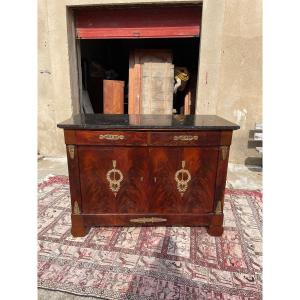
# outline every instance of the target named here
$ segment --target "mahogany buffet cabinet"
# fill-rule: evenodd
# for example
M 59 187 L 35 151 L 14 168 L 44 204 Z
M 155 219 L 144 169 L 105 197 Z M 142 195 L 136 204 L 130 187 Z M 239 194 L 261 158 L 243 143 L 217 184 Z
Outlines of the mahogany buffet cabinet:
M 71 233 L 74 237 L 86 236 L 91 226 L 200 226 L 207 226 L 209 235 L 220 236 L 223 232 L 223 214 L 224 196 L 229 152 L 233 130 L 239 129 L 239 126 L 217 116 L 209 115 L 123 115 L 79 114 L 68 120 L 59 124 L 58 128 L 63 128 L 67 152 L 72 211 L 71 217 L 72 223 Z

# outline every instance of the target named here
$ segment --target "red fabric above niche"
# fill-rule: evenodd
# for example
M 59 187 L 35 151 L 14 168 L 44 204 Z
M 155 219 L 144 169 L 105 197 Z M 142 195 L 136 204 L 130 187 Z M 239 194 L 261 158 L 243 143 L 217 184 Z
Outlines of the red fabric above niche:
M 96 39 L 135 38 L 169 38 L 192 37 L 199 37 L 200 33 L 201 13 L 201 6 L 177 6 L 175 7 L 146 7 L 114 8 L 100 8 L 75 10 L 76 37 L 82 39 Z

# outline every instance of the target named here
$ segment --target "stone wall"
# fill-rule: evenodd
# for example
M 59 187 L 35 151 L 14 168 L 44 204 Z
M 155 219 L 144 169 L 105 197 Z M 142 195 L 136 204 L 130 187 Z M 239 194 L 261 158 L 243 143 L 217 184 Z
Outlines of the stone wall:
M 261 102 L 262 92 L 262 0 L 204 0 L 201 33 L 201 39 L 197 101 L 197 114 L 217 114 L 239 124 L 242 128 L 234 134 L 233 143 L 230 158 L 230 162 L 241 163 L 249 162 L 251 157 L 257 156 L 256 151 L 248 147 L 249 133 L 254 127 L 256 122 L 261 122 L 262 114 Z M 65 154 L 65 150 L 62 130 L 56 128 L 56 124 L 71 116 L 73 112 L 78 112 L 78 98 L 75 43 L 72 21 L 72 16 L 67 8 L 71 6 L 100 5 L 111 4 L 118 5 L 152 3 L 196 3 L 201 1 L 133 0 L 39 0 L 38 5 L 38 32 L 39 36 L 38 43 L 39 56 L 38 109 L 39 126 L 38 131 L 38 148 L 40 155 L 56 156 Z

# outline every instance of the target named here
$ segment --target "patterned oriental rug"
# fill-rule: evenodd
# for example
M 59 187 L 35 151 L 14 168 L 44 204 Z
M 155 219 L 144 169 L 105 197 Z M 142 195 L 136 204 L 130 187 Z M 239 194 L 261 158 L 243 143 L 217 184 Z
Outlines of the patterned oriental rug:
M 87 236 L 82 238 L 73 238 L 70 233 L 70 200 L 68 178 L 64 176 L 53 176 L 39 184 L 38 217 L 38 287 L 47 289 L 63 291 L 84 296 L 91 296 L 102 299 L 181 299 L 227 299 L 262 299 L 262 195 L 260 191 L 237 190 L 226 190 L 224 213 L 225 217 L 225 229 L 222 237 L 212 237 L 207 234 L 205 228 L 195 227 L 128 227 L 92 228 Z

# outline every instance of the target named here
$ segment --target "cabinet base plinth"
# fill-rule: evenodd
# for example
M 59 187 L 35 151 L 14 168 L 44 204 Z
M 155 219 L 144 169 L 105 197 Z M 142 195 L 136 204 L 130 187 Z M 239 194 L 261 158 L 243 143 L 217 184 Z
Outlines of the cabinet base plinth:
M 212 236 L 221 236 L 223 233 L 223 215 L 217 215 L 210 213 L 204 214 L 162 214 L 158 215 L 154 214 L 149 216 L 149 214 L 88 214 L 72 215 L 71 219 L 72 221 L 72 225 L 71 232 L 74 237 L 82 237 L 88 234 L 91 227 L 123 227 L 166 226 L 182 226 L 191 227 L 206 226 L 208 234 Z

